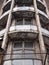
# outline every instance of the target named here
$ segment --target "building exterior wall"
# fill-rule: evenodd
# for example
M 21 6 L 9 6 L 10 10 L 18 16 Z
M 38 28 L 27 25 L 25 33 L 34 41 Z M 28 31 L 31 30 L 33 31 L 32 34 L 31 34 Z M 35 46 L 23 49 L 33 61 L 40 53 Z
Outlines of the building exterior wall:
M 1 9 L 0 24 L 0 28 L 1 26 L 0 31 L 0 44 L 1 48 L 2 56 L 0 55 L 2 57 L 1 62 L 2 65 L 17 65 L 15 64 L 19 65 L 23 64 L 24 65 L 30 65 L 28 64 L 35 65 L 49 65 L 49 53 L 48 55 L 49 51 L 49 14 L 47 6 L 45 2 L 45 0 L 25 0 L 27 1 L 23 0 L 4 0 L 4 1 L 3 5 Z

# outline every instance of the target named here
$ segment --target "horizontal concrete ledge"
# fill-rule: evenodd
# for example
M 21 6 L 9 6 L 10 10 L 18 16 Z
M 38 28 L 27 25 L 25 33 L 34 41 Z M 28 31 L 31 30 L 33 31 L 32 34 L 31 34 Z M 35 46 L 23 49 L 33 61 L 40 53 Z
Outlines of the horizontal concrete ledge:
M 37 34 L 38 33 L 37 28 L 37 26 L 31 25 L 17 25 L 15 26 L 11 26 L 9 32 L 9 34 L 14 33 L 14 31 L 19 32 L 33 32 Z M 43 35 L 49 37 L 49 31 L 45 29 L 41 28 Z M 2 37 L 4 35 L 5 31 L 5 29 L 4 29 L 0 31 L 0 37 Z
M 9 2 L 10 4 L 11 0 L 9 0 L 4 4 L 3 9 Z M 44 4 L 41 0 L 36 0 L 42 4 L 40 5 L 44 5 Z
M 15 7 L 13 10 L 13 12 L 17 12 L 18 10 L 18 12 L 23 11 L 27 11 L 34 12 L 34 8 L 32 7 L 28 7 L 22 6 L 24 7 Z M 47 15 L 42 11 L 38 9 L 39 14 L 40 14 L 48 19 L 49 19 Z M 5 16 L 9 14 L 10 10 L 9 10 L 6 12 L 1 16 L 0 15 L 0 20 L 5 17 Z

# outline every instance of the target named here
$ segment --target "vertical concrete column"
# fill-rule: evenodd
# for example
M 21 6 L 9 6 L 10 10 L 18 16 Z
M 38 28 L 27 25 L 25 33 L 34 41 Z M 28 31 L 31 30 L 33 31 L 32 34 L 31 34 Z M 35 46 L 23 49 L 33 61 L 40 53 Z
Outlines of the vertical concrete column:
M 46 12 L 49 18 L 49 13 L 47 5 L 45 0 L 43 0 L 43 2 L 46 8 Z
M 36 22 L 39 35 L 39 41 L 41 52 L 41 55 L 44 63 L 45 56 L 46 54 L 45 55 L 43 54 L 42 53 L 46 53 L 46 50 L 45 47 L 42 35 L 41 27 L 39 15 L 37 7 L 37 3 L 36 0 L 33 0 L 35 13 Z
M 5 49 L 7 44 L 8 38 L 8 32 L 10 27 L 12 15 L 12 13 L 14 5 L 14 0 L 12 0 L 12 1 L 9 14 L 7 22 L 6 28 L 3 40 L 2 47 L 5 51 Z

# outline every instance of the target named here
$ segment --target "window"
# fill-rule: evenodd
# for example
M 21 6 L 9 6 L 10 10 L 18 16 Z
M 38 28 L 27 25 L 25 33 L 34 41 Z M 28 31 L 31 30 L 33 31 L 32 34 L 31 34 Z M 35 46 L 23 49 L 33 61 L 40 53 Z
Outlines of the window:
M 28 6 L 34 5 L 33 4 L 33 0 L 15 0 L 15 4 L 18 6 L 25 6 L 23 5 Z
M 20 41 L 16 41 L 14 44 L 14 48 L 22 48 L 22 42 Z
M 32 58 L 36 55 L 32 54 L 34 53 L 33 42 L 28 40 L 24 41 L 15 41 L 14 44 L 13 51 L 12 58 Z
M 33 61 L 31 60 L 14 60 L 13 63 L 13 65 L 33 65 Z
M 34 65 L 42 65 L 42 62 L 39 60 L 34 60 Z
M 33 54 L 36 51 L 34 50 L 33 41 L 32 40 L 17 40 L 12 43 L 13 45 L 12 46 L 14 46 L 12 47 L 13 49 L 12 49 L 12 53 L 10 57 L 10 59 L 5 59 L 3 65 L 42 65 L 42 61 L 41 60 L 35 59 L 35 54 Z M 9 46 L 11 46 L 9 45 Z M 10 47 L 11 48 L 11 47 Z M 12 60 L 11 60 L 12 59 Z
M 31 24 L 31 19 L 27 18 L 29 19 L 25 19 L 25 24 L 27 25 L 31 25 L 32 23 Z
M 7 61 L 5 61 L 3 65 L 11 65 L 11 61 L 9 60 Z
M 11 60 L 5 61 L 3 65 L 42 65 L 42 64 L 41 60 L 38 60 L 26 59 L 21 60 L 23 59 L 19 60 Z
M 32 22 L 32 18 L 17 18 L 16 21 L 17 19 L 16 24 L 17 25 L 31 25 L 33 21 Z
M 21 49 L 26 48 L 32 48 L 33 50 L 33 41 L 29 41 L 28 40 L 24 41 L 15 41 L 14 43 L 14 47 L 12 48 L 23 48 Z
M 23 25 L 23 19 L 22 18 L 18 18 L 16 24 L 17 25 Z
M 25 41 L 25 48 L 33 48 L 33 44 L 32 41 L 27 42 L 29 41 Z

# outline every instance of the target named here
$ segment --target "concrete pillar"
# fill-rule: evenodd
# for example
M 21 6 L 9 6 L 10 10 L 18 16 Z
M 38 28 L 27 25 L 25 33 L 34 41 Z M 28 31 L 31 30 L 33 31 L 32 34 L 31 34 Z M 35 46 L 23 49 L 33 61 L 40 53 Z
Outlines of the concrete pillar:
M 46 50 L 45 47 L 42 35 L 41 27 L 39 15 L 38 11 L 37 6 L 36 0 L 33 0 L 35 13 L 36 22 L 39 35 L 39 42 L 41 51 L 41 55 L 44 63 L 45 56 L 46 54 L 45 55 L 42 53 L 46 53 Z
M 3 40 L 2 47 L 5 51 L 5 49 L 7 44 L 8 38 L 8 32 L 10 27 L 12 15 L 12 13 L 14 5 L 14 0 L 12 0 L 12 1 L 9 14 L 7 22 L 6 29 Z

